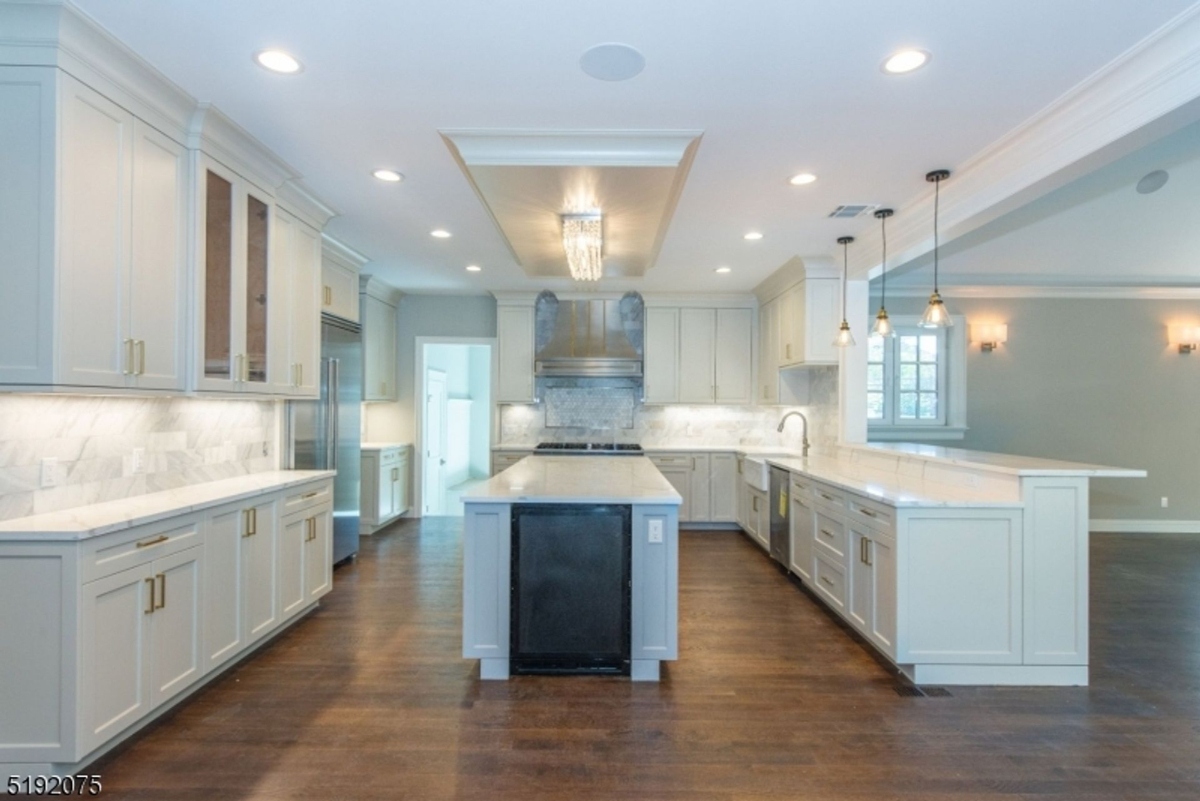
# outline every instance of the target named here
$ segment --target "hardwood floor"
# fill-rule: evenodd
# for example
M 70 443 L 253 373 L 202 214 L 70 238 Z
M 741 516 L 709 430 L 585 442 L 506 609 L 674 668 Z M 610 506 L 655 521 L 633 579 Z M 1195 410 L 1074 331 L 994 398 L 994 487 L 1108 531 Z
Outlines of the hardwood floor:
M 1096 535 L 1092 546 L 1092 687 L 1067 689 L 951 688 L 949 697 L 904 697 L 890 673 L 739 534 L 685 533 L 681 550 L 681 657 L 658 686 L 615 679 L 524 677 L 503 683 L 477 681 L 478 665 L 460 659 L 460 519 L 441 518 L 419 524 L 407 521 L 365 541 L 358 563 L 337 570 L 335 589 L 318 612 L 118 753 L 97 764 L 107 797 L 129 799 L 675 799 L 693 801 L 776 799 L 1193 799 L 1200 797 L 1200 537 Z

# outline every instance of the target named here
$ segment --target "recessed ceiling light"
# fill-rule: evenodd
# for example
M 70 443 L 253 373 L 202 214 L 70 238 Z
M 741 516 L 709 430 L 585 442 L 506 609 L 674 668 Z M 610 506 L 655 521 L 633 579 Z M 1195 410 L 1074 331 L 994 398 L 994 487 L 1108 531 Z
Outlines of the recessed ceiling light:
M 383 168 L 372 171 L 372 175 L 379 180 L 386 182 L 398 182 L 402 181 L 404 176 L 400 173 L 394 170 Z
M 882 71 L 891 74 L 902 74 L 911 72 L 918 69 L 927 64 L 932 55 L 928 51 L 917 49 L 906 49 L 897 52 L 888 58 L 882 65 Z
M 715 272 L 719 274 L 727 274 L 731 272 L 731 268 L 727 266 L 716 267 Z
M 762 232 L 752 231 L 745 234 L 743 238 L 748 241 L 757 241 L 763 238 Z
M 1156 170 L 1149 173 L 1139 180 L 1136 186 L 1136 191 L 1140 194 L 1144 195 L 1153 193 L 1165 186 L 1169 179 L 1169 174 L 1163 170 Z
M 800 186 L 810 184 L 816 181 L 817 179 L 815 175 L 811 173 L 800 173 L 793 176 L 789 179 L 789 183 L 794 186 Z
M 283 74 L 294 74 L 303 71 L 303 66 L 296 58 L 284 51 L 276 49 L 268 49 L 257 52 L 254 57 L 257 64 L 270 71 Z
M 477 265 L 468 265 L 465 269 L 469 272 L 481 272 L 481 267 Z
M 443 239 L 449 238 L 452 236 L 450 232 L 446 230 L 442 229 L 435 229 L 430 232 L 430 235 L 436 238 Z
M 580 60 L 580 65 L 584 72 L 595 79 L 606 81 L 621 81 L 636 77 L 645 67 L 645 58 L 638 50 L 629 45 L 620 43 L 603 43 L 586 50 Z

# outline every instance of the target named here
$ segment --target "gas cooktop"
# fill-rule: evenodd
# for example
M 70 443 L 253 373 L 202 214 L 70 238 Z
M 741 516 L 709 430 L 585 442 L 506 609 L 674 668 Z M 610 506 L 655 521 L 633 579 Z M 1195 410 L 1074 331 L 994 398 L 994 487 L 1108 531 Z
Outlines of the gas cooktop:
M 535 454 L 556 455 L 644 455 L 644 451 L 640 445 L 627 443 L 615 443 L 547 442 L 538 444 L 535 449 Z

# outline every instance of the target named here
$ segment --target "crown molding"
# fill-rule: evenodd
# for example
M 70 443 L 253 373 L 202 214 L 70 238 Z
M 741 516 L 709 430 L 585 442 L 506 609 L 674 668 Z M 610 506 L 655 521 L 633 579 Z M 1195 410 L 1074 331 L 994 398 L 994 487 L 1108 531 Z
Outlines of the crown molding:
M 326 233 L 322 233 L 322 253 L 323 257 L 336 261 L 357 272 L 370 262 L 370 258 L 338 239 Z
M 556 166 L 560 167 L 605 166 L 680 167 L 703 134 L 703 130 L 596 130 L 506 129 L 444 129 L 439 132 L 464 164 L 471 166 Z
M 338 215 L 337 211 L 318 196 L 299 179 L 291 179 L 284 182 L 277 191 L 275 200 L 288 211 L 318 230 L 322 230 L 329 220 Z
M 205 153 L 273 195 L 287 181 L 300 179 L 299 173 L 248 132 L 208 101 L 197 104 L 188 128 L 188 147 Z
M 1102 285 L 1082 286 L 992 285 L 974 285 L 964 286 L 942 285 L 939 290 L 948 304 L 957 299 L 1099 299 L 1122 300 L 1200 300 L 1200 287 L 1194 286 L 1181 287 L 1147 286 L 1143 287 Z M 899 298 L 927 298 L 932 288 L 895 288 L 889 287 L 887 296 Z M 876 288 L 872 287 L 871 298 L 877 298 L 879 294 Z
M 824 279 L 841 278 L 841 269 L 830 256 L 794 256 L 782 265 L 753 289 L 753 293 L 761 304 L 765 304 L 789 290 L 799 283 L 808 279 Z
M 397 306 L 405 293 L 399 290 L 373 275 L 363 274 L 359 276 L 360 288 L 360 293 L 373 297 L 393 307 Z
M 941 188 L 940 228 L 942 245 L 1042 196 L 1162 136 L 1200 118 L 1200 3 L 1191 6 L 979 153 L 957 166 L 946 164 L 922 165 L 929 169 L 948 167 L 954 171 Z M 933 189 L 927 185 L 918 196 L 898 205 L 887 227 L 892 264 L 901 265 L 932 251 Z M 850 259 L 850 277 L 877 277 L 879 271 L 880 233 L 875 226 L 863 226 Z

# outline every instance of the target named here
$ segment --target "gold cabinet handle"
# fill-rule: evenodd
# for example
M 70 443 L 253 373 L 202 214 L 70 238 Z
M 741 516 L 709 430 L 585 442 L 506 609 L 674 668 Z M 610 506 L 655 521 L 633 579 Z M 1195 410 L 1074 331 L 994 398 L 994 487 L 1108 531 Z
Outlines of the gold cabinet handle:
M 122 341 L 125 348 L 125 353 L 124 366 L 121 372 L 125 375 L 134 375 L 134 339 L 127 338 Z
M 827 494 L 823 492 L 818 493 L 825 499 L 831 501 L 835 501 L 834 497 Z
M 323 288 L 323 301 L 324 305 L 329 306 L 332 302 L 332 298 L 331 287 L 326 284 Z
M 144 582 L 149 585 L 149 596 L 148 605 L 143 614 L 152 614 L 156 608 L 155 603 L 155 580 L 152 576 L 144 579 Z
M 302 388 L 303 384 L 303 363 L 297 363 L 298 375 L 297 386 Z
M 136 340 L 135 344 L 137 349 L 138 357 L 138 362 L 137 375 L 142 375 L 145 373 L 146 353 L 145 340 Z
M 244 510 L 245 524 L 245 530 L 244 537 L 247 538 L 253 536 L 257 533 L 256 528 L 256 508 L 251 508 Z
M 864 537 L 863 542 L 864 563 L 868 566 L 872 566 L 873 562 L 871 555 L 873 541 Z
M 756 512 L 758 511 L 758 496 L 752 496 L 752 510 Z
M 310 499 L 318 496 L 321 492 L 320 490 L 316 491 L 309 492 L 300 497 L 304 500 Z
M 834 539 L 834 535 L 831 532 L 823 528 L 819 530 L 821 534 L 830 539 Z
M 823 583 L 830 587 L 834 586 L 833 582 L 825 576 L 821 576 L 820 578 Z
M 691 457 L 691 469 L 694 471 L 696 468 L 696 461 L 695 457 Z
M 159 573 L 157 576 L 159 583 L 158 601 L 154 608 L 159 609 L 165 608 L 166 578 L 165 573 Z
M 791 345 L 789 342 L 786 346 L 786 358 L 791 359 Z
M 867 516 L 872 518 L 876 518 L 877 514 L 870 510 L 863 508 L 859 508 L 860 513 Z
M 164 534 L 150 540 L 145 541 L 141 541 L 136 544 L 136 548 L 140 549 L 153 546 L 169 540 L 169 536 Z

